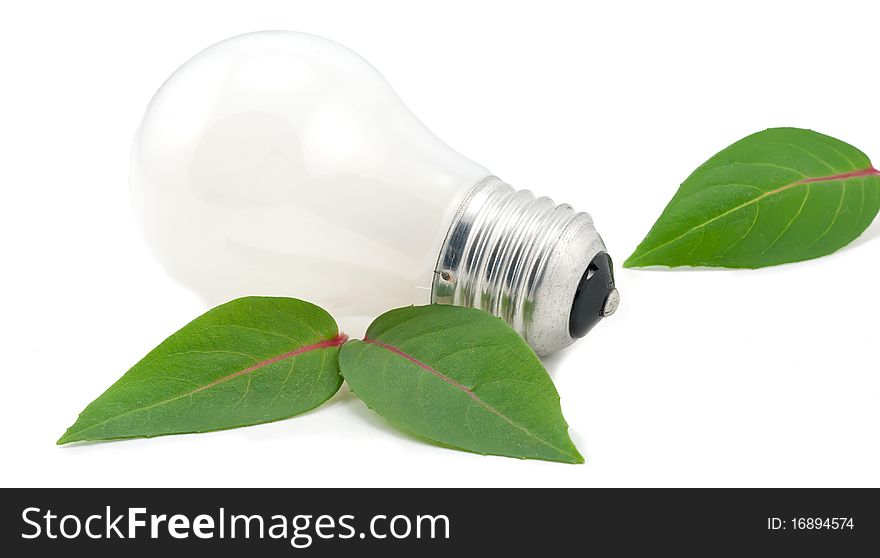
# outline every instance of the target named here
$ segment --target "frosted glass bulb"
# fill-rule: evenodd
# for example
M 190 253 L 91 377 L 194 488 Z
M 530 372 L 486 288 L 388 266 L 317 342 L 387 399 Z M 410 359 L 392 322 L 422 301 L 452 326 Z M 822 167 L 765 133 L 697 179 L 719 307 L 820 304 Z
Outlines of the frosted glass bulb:
M 336 316 L 374 316 L 395 307 L 434 302 L 480 307 L 504 318 L 542 355 L 569 344 L 617 306 L 609 258 L 587 215 L 506 185 L 481 166 L 455 152 L 424 127 L 372 66 L 344 46 L 312 35 L 273 31 L 245 34 L 213 45 L 190 59 L 163 84 L 150 103 L 133 145 L 131 190 L 135 211 L 148 243 L 170 274 L 213 304 L 244 295 L 293 296 L 317 303 Z

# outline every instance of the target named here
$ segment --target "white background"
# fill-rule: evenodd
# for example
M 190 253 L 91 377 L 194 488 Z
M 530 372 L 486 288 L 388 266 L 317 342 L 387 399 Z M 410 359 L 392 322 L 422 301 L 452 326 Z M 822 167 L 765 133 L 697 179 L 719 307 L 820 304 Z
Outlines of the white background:
M 591 212 L 616 262 L 621 263 L 637 245 L 682 180 L 705 159 L 742 136 L 773 126 L 804 126 L 838 137 L 880 159 L 880 117 L 877 110 L 880 7 L 870 2 L 637 2 L 415 2 L 155 1 L 142 3 L 35 1 L 0 7 L 0 289 L 2 484 L 6 485 L 573 486 L 840 486 L 880 484 L 878 345 L 880 221 L 848 248 L 820 260 L 755 271 L 616 271 L 623 302 L 618 312 L 575 346 L 547 360 L 575 441 L 588 461 L 582 467 L 481 456 L 434 447 L 395 432 L 344 389 L 327 405 L 305 416 L 261 426 L 209 434 L 57 447 L 54 442 L 82 409 L 159 341 L 206 309 L 196 297 L 171 281 L 149 254 L 134 223 L 127 192 L 129 146 L 145 105 L 162 81 L 191 54 L 228 36 L 259 29 L 291 29 L 322 35 L 349 46 L 380 69 L 415 113 L 451 145 L 509 182 Z

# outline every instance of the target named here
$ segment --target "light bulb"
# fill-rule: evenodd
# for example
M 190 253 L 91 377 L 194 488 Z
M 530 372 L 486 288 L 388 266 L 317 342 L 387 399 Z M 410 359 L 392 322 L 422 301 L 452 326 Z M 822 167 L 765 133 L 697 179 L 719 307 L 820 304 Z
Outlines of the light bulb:
M 396 307 L 434 302 L 482 308 L 507 320 L 540 355 L 568 345 L 617 306 L 610 261 L 588 215 L 522 190 L 518 192 L 440 141 L 406 107 L 382 76 L 357 54 L 330 40 L 296 32 L 268 31 L 237 36 L 214 45 L 197 54 L 171 75 L 151 100 L 132 147 L 131 193 L 137 217 L 150 247 L 170 274 L 213 304 L 244 295 L 295 296 L 320 305 L 336 316 L 374 316 Z

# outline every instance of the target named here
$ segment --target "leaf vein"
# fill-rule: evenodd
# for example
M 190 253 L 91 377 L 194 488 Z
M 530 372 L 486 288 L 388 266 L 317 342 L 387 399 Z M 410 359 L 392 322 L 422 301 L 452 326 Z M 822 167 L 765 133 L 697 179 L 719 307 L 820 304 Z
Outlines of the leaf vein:
M 96 428 L 102 427 L 106 428 L 106 424 L 138 412 L 148 412 L 154 408 L 174 402 L 185 397 L 189 397 L 241 376 L 248 374 L 285 359 L 294 357 L 300 354 L 314 350 L 339 346 L 347 340 L 347 336 L 341 334 L 331 339 L 304 346 L 257 363 L 247 368 L 232 373 L 185 393 L 162 400 L 149 405 L 132 409 L 75 431 L 68 434 L 81 434 Z
M 795 221 L 801 214 L 811 191 L 810 184 L 808 184 L 805 195 L 800 206 L 793 216 L 778 235 L 762 253 L 762 255 L 768 252 L 777 242 L 790 228 Z
M 712 167 L 708 167 L 704 170 L 715 170 L 737 165 L 752 166 L 765 166 L 793 172 L 805 178 L 808 176 L 798 170 L 791 167 L 764 162 L 742 161 L 732 161 L 727 163 Z
M 805 149 L 801 146 L 792 143 L 786 142 L 780 142 L 768 141 L 767 144 L 784 145 L 792 147 L 798 150 L 822 164 L 832 172 L 837 172 L 835 168 L 826 161 L 815 154 Z
M 757 222 L 760 211 L 760 204 L 755 206 L 755 211 L 753 219 L 751 223 L 745 232 L 718 256 L 720 258 L 726 254 L 734 247 L 740 242 L 748 236 L 753 229 Z
M 692 227 L 683 233 L 670 240 L 662 243 L 634 258 L 634 260 L 644 259 L 648 255 L 683 238 L 698 229 L 706 226 L 733 213 L 769 197 L 779 194 L 795 187 L 825 182 L 844 182 L 853 178 L 857 178 L 860 173 L 875 175 L 880 173 L 872 168 L 859 171 L 840 177 L 828 177 L 806 178 L 802 180 L 786 184 L 766 192 L 738 205 L 731 208 L 699 224 Z
M 845 198 L 846 189 L 847 185 L 845 181 L 841 181 L 841 193 L 840 197 L 839 202 L 834 215 L 831 221 L 824 231 L 809 245 L 812 246 L 819 242 L 823 238 L 824 238 L 834 225 L 842 212 L 843 202 Z
M 575 456 L 534 434 L 529 429 L 515 421 L 481 398 L 470 388 L 450 377 L 443 374 L 427 364 L 391 345 L 386 344 L 378 340 L 364 337 L 364 342 L 378 347 L 407 360 L 422 370 L 431 374 L 465 393 L 480 406 L 522 432 L 527 436 L 566 456 L 575 457 Z

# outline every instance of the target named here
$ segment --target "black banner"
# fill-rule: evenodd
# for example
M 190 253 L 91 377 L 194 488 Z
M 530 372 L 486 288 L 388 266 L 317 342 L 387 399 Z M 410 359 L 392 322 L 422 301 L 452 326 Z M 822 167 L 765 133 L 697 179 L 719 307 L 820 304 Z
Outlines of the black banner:
M 761 552 L 790 551 L 847 556 L 869 548 L 880 549 L 880 517 L 876 490 L 714 489 L 278 489 L 3 489 L 2 548 L 19 551 L 8 555 L 56 555 L 69 551 L 88 552 L 89 556 L 113 556 L 139 550 L 162 552 L 164 556 L 181 556 L 196 551 L 254 552 L 256 556 L 286 556 L 294 554 L 338 556 L 340 552 L 369 552 L 411 556 L 413 552 L 474 554 L 488 548 L 492 554 L 543 555 L 560 551 L 614 550 L 614 554 L 650 550 L 706 556 L 721 551 Z

